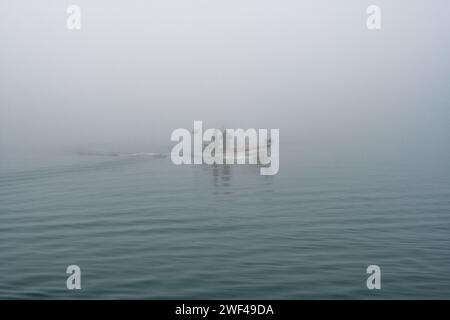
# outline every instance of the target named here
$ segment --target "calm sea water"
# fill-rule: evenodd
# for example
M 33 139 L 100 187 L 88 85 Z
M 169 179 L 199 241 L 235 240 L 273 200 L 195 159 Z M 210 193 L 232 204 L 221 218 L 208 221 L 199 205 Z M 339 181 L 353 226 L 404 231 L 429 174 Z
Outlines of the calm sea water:
M 304 298 L 450 298 L 450 170 L 447 159 L 406 157 L 397 159 L 373 158 L 361 155 L 341 157 L 332 151 L 312 150 L 306 152 L 294 145 L 282 146 L 280 173 L 275 176 L 260 176 L 258 168 L 250 166 L 174 166 L 168 158 L 117 156 L 85 156 L 68 153 L 49 153 L 22 157 L 1 155 L 0 198 L 0 298 L 213 298 L 295 299 Z M 382 273 L 382 290 L 369 292 L 366 287 L 366 267 L 372 264 L 380 265 Z M 82 291 L 66 290 L 66 267 L 72 264 L 80 265 L 82 272 Z

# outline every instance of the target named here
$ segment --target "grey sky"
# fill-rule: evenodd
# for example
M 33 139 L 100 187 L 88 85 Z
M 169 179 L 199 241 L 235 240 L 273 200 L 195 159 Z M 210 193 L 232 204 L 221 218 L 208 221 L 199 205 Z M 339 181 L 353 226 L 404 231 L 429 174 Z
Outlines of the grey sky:
M 85 146 L 115 148 L 131 147 L 146 150 L 156 146 L 170 145 L 170 133 L 174 128 L 192 126 L 194 120 L 202 120 L 209 126 L 280 128 L 281 142 L 332 143 L 345 145 L 384 144 L 448 148 L 450 113 L 450 86 L 449 1 L 401 1 L 321 0 L 317 1 L 271 0 L 193 0 L 122 1 L 100 0 L 42 1 L 0 0 L 0 149 L 14 146 L 67 148 Z M 382 31 L 369 31 L 366 27 L 366 7 L 375 3 L 382 8 Z M 78 4 L 82 10 L 82 28 L 79 32 L 66 30 L 67 4 Z

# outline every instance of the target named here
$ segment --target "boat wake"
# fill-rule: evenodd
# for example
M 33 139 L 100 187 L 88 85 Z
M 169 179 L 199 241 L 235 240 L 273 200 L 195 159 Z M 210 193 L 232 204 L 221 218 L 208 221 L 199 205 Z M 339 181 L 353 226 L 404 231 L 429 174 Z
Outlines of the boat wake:
M 142 157 L 161 158 L 165 158 L 168 156 L 162 153 L 148 152 L 127 153 L 119 152 L 113 152 L 93 151 L 76 151 L 72 153 L 82 156 L 92 156 L 113 157 Z

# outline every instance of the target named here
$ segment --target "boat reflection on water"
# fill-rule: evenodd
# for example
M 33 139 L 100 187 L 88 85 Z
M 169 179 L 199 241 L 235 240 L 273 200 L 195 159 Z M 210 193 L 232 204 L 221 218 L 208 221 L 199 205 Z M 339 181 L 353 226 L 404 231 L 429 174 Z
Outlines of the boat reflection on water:
M 212 165 L 207 165 L 203 166 L 206 172 L 212 176 L 212 186 L 211 190 L 212 194 L 218 196 L 234 194 L 237 195 L 243 193 L 252 193 L 252 189 L 257 185 L 260 193 L 262 188 L 265 193 L 273 193 L 273 188 L 274 176 L 267 176 L 259 175 L 259 169 L 261 165 L 249 165 L 251 164 L 241 165 L 214 164 Z
M 226 194 L 230 194 L 232 193 L 231 188 L 229 188 L 231 185 L 231 178 L 232 170 L 231 165 L 227 165 L 213 164 L 215 165 L 211 165 L 212 169 L 213 184 L 214 188 L 213 193 L 216 194 L 217 192 L 217 188 L 220 187 L 224 187 L 228 189 L 223 192 Z

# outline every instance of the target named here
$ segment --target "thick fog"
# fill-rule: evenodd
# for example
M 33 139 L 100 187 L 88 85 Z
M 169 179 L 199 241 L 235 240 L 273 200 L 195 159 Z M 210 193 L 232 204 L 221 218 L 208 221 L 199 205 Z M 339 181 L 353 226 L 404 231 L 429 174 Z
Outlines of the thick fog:
M 130 149 L 146 151 L 171 145 L 170 134 L 175 128 L 192 128 L 194 120 L 203 120 L 205 127 L 280 128 L 280 144 L 337 145 L 346 148 L 370 146 L 380 152 L 408 149 L 431 153 L 449 149 L 450 124 L 450 17 L 450 3 L 444 0 L 310 1 L 286 0 L 93 0 L 50 1 L 0 0 L 0 150 L 25 149 L 57 149 L 98 148 L 116 150 Z M 381 6 L 382 30 L 368 30 L 366 8 L 372 4 Z M 81 30 L 67 30 L 67 7 L 70 3 L 81 7 Z

